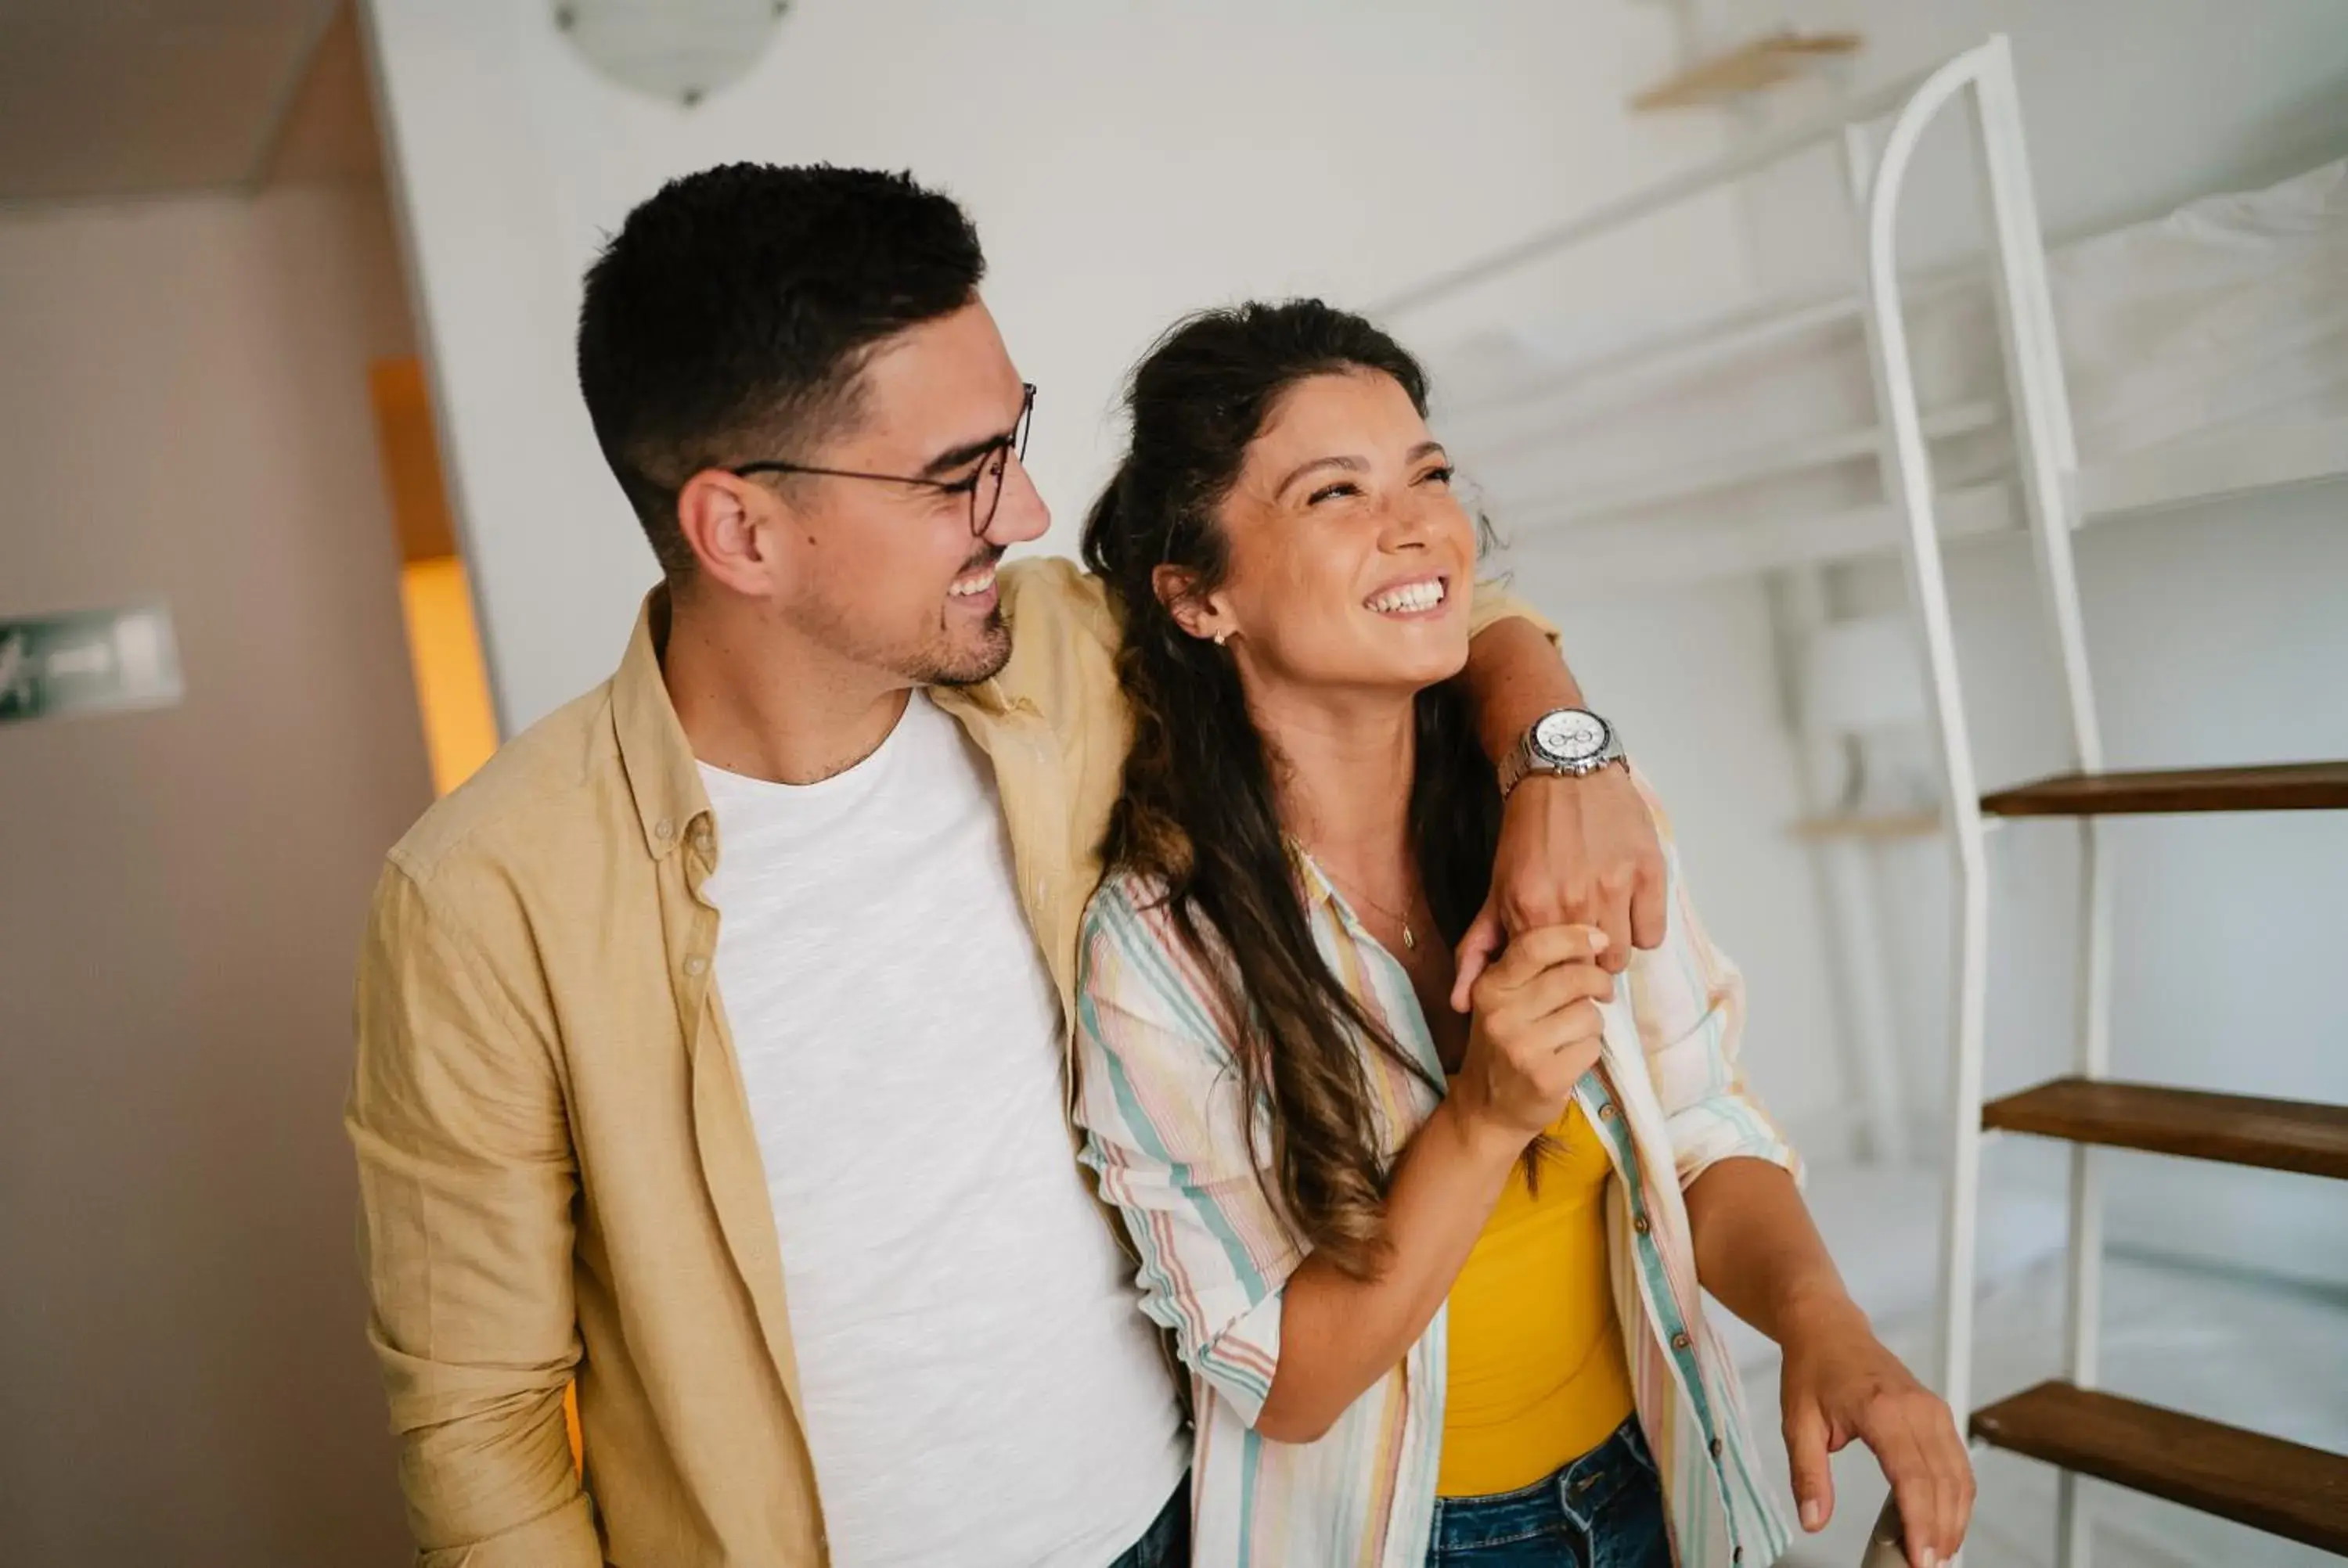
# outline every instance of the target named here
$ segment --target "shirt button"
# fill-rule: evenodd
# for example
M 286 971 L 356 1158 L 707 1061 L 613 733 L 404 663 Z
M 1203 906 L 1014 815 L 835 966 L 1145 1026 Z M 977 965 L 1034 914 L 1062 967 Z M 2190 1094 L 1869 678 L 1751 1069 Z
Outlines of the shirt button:
M 1724 1445 L 1721 1440 L 1715 1437 L 1710 1440 L 1708 1447 L 1709 1452 L 1713 1458 L 1717 1459 L 1723 1455 Z
M 696 954 L 686 958 L 684 968 L 688 976 L 698 977 L 705 973 L 708 966 L 707 958 Z
M 1601 1120 L 1612 1120 L 1617 1113 L 1615 1103 L 1609 1101 L 1601 1105 L 1599 1115 Z
M 655 837 L 664 842 L 674 838 L 675 830 L 674 823 L 670 818 L 663 817 L 656 822 L 654 828 Z
M 1676 1350 L 1684 1351 L 1690 1348 L 1692 1344 L 1692 1338 L 1685 1331 L 1673 1333 L 1671 1341 L 1672 1348 Z
M 1636 1233 L 1643 1235 L 1649 1234 L 1651 1227 L 1651 1223 L 1647 1216 L 1642 1214 L 1635 1216 L 1633 1222 L 1633 1228 Z
M 1744 1555 L 1744 1550 L 1741 1546 L 1733 1550 L 1732 1556 L 1732 1564 L 1741 1564 Z

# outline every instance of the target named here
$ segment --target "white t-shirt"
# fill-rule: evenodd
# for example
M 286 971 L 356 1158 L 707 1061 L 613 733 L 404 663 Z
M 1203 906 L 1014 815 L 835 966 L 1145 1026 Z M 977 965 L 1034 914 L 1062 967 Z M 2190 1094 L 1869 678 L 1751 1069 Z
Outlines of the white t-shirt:
M 1084 1184 L 1063 1114 L 1059 1006 L 1021 907 L 991 766 L 951 719 L 917 692 L 890 738 L 855 768 L 810 786 L 779 785 L 702 767 L 719 829 L 718 866 L 704 888 L 721 912 L 716 974 L 768 1180 L 810 1446 L 836 1568 L 907 1565 L 1103 1568 L 1141 1536 L 1179 1482 L 1187 1461 L 1174 1387 L 1131 1283 L 1131 1270 Z

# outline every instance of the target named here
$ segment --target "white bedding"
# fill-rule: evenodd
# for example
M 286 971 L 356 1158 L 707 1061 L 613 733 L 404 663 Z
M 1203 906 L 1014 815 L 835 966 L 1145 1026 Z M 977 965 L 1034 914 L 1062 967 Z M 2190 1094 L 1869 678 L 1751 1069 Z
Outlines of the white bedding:
M 1790 474 L 1753 475 L 1777 456 L 1868 431 L 1876 419 L 1860 324 L 1855 313 L 1826 311 L 1814 326 L 1683 372 L 1575 375 L 1576 361 L 1546 345 L 1592 341 L 1590 331 L 1531 323 L 1471 338 L 1427 354 L 1445 436 L 1478 481 L 1504 535 L 1546 542 L 1663 520 L 1742 524 L 1847 511 L 1881 499 L 1869 442 Z M 2050 278 L 2082 464 L 2255 425 L 2348 419 L 2348 159 L 2257 192 L 2206 198 L 2164 219 L 2079 241 L 2050 253 Z M 1917 295 L 1908 317 L 1928 429 L 1936 433 L 1935 478 L 1945 487 L 1998 476 L 2006 469 L 2003 374 L 1987 291 L 1977 280 Z M 1650 493 L 1707 467 L 1724 476 L 1716 489 L 1658 499 Z

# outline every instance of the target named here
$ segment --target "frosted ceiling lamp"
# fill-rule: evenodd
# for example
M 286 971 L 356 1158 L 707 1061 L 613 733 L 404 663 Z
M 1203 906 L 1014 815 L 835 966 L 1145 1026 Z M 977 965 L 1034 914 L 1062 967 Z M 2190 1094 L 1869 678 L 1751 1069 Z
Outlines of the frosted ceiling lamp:
M 556 26 L 598 73 L 623 87 L 690 106 L 747 75 L 768 46 L 788 8 L 788 0 L 557 0 L 552 11 Z

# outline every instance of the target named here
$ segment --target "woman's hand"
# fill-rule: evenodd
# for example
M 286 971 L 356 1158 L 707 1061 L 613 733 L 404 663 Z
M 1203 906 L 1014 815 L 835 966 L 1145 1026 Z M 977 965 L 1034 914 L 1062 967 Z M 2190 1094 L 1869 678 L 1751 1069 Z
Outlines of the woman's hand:
M 1347 1274 L 1321 1254 L 1308 1255 L 1282 1286 L 1281 1343 L 1275 1372 L 1254 1424 L 1263 1437 L 1284 1442 L 1317 1441 L 1364 1391 L 1389 1374 L 1423 1332 L 1448 1294 L 1525 1146 L 1560 1117 L 1580 1077 L 1597 1059 L 1601 1030 L 1597 1000 L 1612 996 L 1614 981 L 1594 961 L 1606 938 L 1587 927 L 1560 927 L 1526 933 L 1477 982 L 1475 1016 L 1461 1066 L 1445 1097 L 1403 1151 L 1386 1196 L 1384 1261 L 1368 1278 Z
M 1784 1321 L 1781 1396 L 1784 1431 L 1802 1524 L 1810 1532 L 1823 1528 L 1835 1505 L 1829 1456 L 1856 1438 L 1872 1451 L 1891 1486 L 1904 1524 L 1906 1554 L 1911 1568 L 1935 1568 L 1953 1556 L 1963 1541 L 1975 1495 L 1975 1477 L 1948 1405 L 1923 1387 L 1879 1339 L 1854 1303 L 1840 1296 L 1809 1309 L 1788 1312 Z
M 1626 768 L 1610 765 L 1583 777 L 1530 774 L 1510 794 L 1504 809 L 1489 897 L 1457 949 L 1453 1007 L 1465 1011 L 1475 979 L 1509 938 L 1542 927 L 1569 924 L 1596 927 L 1609 938 L 1599 962 L 1616 973 L 1626 968 L 1632 949 L 1659 947 L 1666 932 L 1668 887 L 1664 862 L 1653 815 Z
M 1473 1020 L 1463 1061 L 1448 1095 L 1470 1126 L 1511 1140 L 1519 1149 L 1550 1127 L 1563 1112 L 1578 1081 L 1598 1060 L 1602 1030 L 1599 1003 L 1613 997 L 1614 980 L 1596 961 L 1610 945 L 1604 931 L 1584 926 L 1552 926 L 1519 935 L 1472 986 Z

